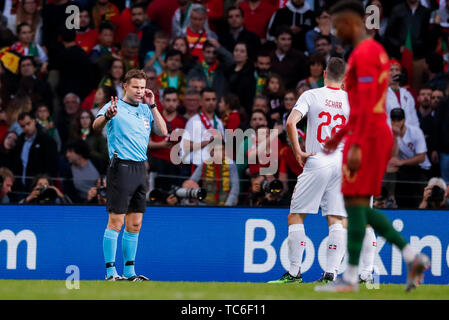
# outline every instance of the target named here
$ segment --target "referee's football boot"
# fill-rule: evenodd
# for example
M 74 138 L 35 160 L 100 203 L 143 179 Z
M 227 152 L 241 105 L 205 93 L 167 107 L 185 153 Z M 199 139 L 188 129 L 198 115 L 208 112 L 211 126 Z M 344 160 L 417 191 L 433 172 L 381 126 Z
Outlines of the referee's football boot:
M 417 254 L 414 259 L 411 263 L 407 264 L 407 282 L 405 287 L 406 293 L 414 289 L 420 285 L 423 281 L 424 276 L 424 272 L 430 267 L 430 263 L 429 259 L 426 255 L 422 254 Z
M 286 272 L 281 278 L 277 280 L 270 281 L 267 283 L 274 284 L 293 283 L 298 283 L 298 284 L 303 282 L 302 276 L 300 272 L 298 274 L 296 277 L 291 275 L 289 272 Z
M 313 289 L 318 292 L 345 292 L 358 291 L 359 289 L 358 283 L 354 284 L 352 284 L 346 281 L 341 278 L 338 278 L 334 281 L 332 281 L 324 285 L 317 286 Z
M 109 277 L 105 276 L 105 280 L 108 281 L 123 281 L 124 279 L 124 278 L 118 275 L 113 275 L 115 276 L 111 276 Z
M 330 282 L 334 281 L 334 275 L 335 274 L 326 272 L 324 273 L 323 273 L 322 277 L 315 282 L 319 283 L 326 284 Z
M 123 278 L 125 281 L 138 282 L 150 281 L 149 278 L 146 277 L 142 275 L 135 275 L 133 276 L 128 278 L 124 277 Z

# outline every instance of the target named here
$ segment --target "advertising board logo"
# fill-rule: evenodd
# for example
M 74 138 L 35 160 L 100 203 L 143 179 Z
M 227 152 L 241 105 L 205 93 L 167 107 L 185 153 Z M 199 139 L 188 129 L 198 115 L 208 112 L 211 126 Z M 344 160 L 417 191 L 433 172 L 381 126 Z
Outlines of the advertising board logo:
M 2 241 L 6 241 L 6 269 L 10 269 L 12 270 L 17 269 L 17 252 L 19 244 L 23 241 L 25 241 L 27 247 L 26 254 L 26 267 L 30 270 L 36 270 L 36 263 L 37 241 L 35 234 L 30 230 L 23 230 L 16 234 L 10 230 L 6 229 L 1 231 L 0 232 L 0 244 Z

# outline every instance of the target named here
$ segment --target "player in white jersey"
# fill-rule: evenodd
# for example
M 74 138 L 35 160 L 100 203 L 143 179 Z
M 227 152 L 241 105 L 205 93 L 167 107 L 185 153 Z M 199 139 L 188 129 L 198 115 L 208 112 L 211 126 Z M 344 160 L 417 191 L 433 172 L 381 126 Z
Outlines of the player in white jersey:
M 343 197 L 341 193 L 341 170 L 343 143 L 339 148 L 340 152 L 329 155 L 323 154 L 324 143 L 339 130 L 344 127 L 349 117 L 349 104 L 346 92 L 340 89 L 345 73 L 346 62 L 339 58 L 331 58 L 324 73 L 325 87 L 309 90 L 303 93 L 298 100 L 287 121 L 287 131 L 296 159 L 305 168 L 299 176 L 293 193 L 288 220 L 289 229 L 288 236 L 288 252 L 290 263 L 289 271 L 278 280 L 269 283 L 276 283 L 303 282 L 300 269 L 303 254 L 307 241 L 304 226 L 304 221 L 307 214 L 317 214 L 321 206 L 323 216 L 327 217 L 329 228 L 329 234 L 327 250 L 327 263 L 322 281 L 331 281 L 336 277 L 339 266 L 346 250 L 346 231 L 344 227 L 346 214 Z M 307 114 L 307 134 L 305 151 L 301 150 L 298 140 L 296 125 Z

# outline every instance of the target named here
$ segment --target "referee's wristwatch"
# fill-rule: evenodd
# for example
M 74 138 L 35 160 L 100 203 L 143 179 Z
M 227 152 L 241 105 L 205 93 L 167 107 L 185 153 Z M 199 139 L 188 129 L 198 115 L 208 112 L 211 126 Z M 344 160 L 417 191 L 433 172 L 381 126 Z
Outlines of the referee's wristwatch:
M 111 117 L 107 116 L 107 113 L 105 113 L 104 116 L 107 122 L 111 120 Z
M 152 109 L 154 109 L 157 105 L 155 102 L 154 104 L 151 104 L 148 106 Z

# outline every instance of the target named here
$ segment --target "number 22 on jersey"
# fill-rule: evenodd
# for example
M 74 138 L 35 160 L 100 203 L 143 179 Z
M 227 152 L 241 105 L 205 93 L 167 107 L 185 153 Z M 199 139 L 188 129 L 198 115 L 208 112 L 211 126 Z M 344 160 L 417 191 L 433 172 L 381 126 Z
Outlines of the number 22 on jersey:
M 332 118 L 332 115 L 328 112 L 322 111 L 324 112 L 319 113 L 318 118 L 324 120 L 320 124 L 317 129 L 317 139 L 319 143 L 324 143 L 332 136 L 336 134 L 338 130 L 342 129 L 346 125 L 346 120 L 345 116 L 340 114 L 335 114 Z M 330 135 L 326 134 L 326 131 L 329 131 L 327 127 L 331 126 L 332 128 Z M 324 131 L 324 138 L 323 135 L 323 130 Z

